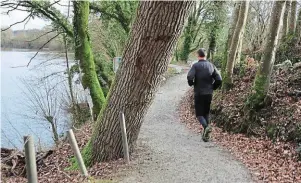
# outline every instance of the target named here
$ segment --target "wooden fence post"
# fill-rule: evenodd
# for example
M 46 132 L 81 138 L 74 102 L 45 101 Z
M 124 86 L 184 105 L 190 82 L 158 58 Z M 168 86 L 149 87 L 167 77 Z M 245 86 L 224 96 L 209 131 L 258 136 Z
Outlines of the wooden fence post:
M 34 144 L 34 140 L 32 136 L 25 136 L 23 137 L 24 143 L 25 154 L 26 170 L 27 178 L 29 183 L 38 183 L 37 172 L 36 160 Z
M 69 140 L 71 146 L 74 153 L 79 166 L 82 173 L 86 178 L 88 175 L 88 173 L 85 165 L 83 160 L 79 149 L 78 146 L 77 142 L 72 129 L 70 129 L 67 133 Z
M 130 163 L 129 152 L 127 137 L 126 129 L 125 120 L 124 113 L 122 112 L 120 112 L 120 121 L 121 129 L 122 139 L 123 147 L 124 157 L 126 161 L 127 165 L 128 164 Z

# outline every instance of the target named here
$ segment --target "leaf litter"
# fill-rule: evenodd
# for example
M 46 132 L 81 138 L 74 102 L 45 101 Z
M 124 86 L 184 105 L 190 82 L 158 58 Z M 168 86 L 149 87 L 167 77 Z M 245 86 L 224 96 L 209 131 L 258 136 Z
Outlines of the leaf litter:
M 290 183 L 301 182 L 301 162 L 298 158 L 298 153 L 296 150 L 301 140 L 300 138 L 301 134 L 298 134 L 298 127 L 301 133 L 301 92 L 301 68 L 297 68 L 279 69 L 275 71 L 271 79 L 271 86 L 268 94 L 272 100 L 269 106 L 264 108 L 256 114 L 262 125 L 252 136 L 234 132 L 242 121 L 244 103 L 251 90 L 252 85 L 256 74 L 256 69 L 252 68 L 248 68 L 244 76 L 234 75 L 234 88 L 228 92 L 224 93 L 218 91 L 214 94 L 212 106 L 213 108 L 212 123 L 213 127 L 212 138 L 213 142 L 224 147 L 235 157 L 246 165 L 256 182 L 261 182 Z M 193 89 L 190 89 L 183 98 L 178 108 L 181 120 L 190 129 L 196 133 L 200 133 L 202 128 L 195 117 L 194 106 L 194 96 Z M 272 132 L 267 130 L 270 125 L 274 127 Z

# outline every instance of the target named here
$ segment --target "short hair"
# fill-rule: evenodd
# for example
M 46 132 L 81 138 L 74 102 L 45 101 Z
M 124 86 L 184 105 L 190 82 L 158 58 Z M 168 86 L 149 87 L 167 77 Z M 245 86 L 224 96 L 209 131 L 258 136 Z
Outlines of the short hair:
M 199 57 L 205 57 L 206 56 L 205 51 L 207 51 L 203 48 L 202 48 L 198 50 L 197 53 Z

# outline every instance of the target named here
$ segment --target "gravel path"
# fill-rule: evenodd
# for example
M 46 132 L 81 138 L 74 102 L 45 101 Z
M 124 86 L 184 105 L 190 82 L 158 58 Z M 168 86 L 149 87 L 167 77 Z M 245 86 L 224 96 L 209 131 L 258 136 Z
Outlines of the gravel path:
M 198 183 L 202 182 L 207 183 L 247 183 L 252 182 L 251 177 L 245 167 L 239 162 L 232 158 L 230 154 L 218 146 L 211 142 L 205 144 L 201 139 L 201 135 L 192 133 L 180 122 L 176 108 L 181 98 L 187 90 L 186 74 L 182 74 L 171 78 L 160 88 L 152 105 L 149 110 L 141 129 L 138 144 L 138 149 L 142 147 L 147 150 L 139 154 L 133 169 L 125 176 L 121 182 L 128 183 Z

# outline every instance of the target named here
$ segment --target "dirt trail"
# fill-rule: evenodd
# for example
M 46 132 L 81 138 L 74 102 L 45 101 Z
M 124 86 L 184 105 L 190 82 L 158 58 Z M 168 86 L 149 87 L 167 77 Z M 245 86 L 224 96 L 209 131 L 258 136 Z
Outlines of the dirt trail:
M 195 134 L 189 131 L 180 121 L 176 108 L 181 98 L 187 90 L 186 74 L 181 74 L 169 79 L 159 90 L 152 105 L 149 110 L 141 129 L 137 147 L 142 147 L 147 150 L 139 154 L 133 169 L 120 181 L 126 183 L 198 183 L 202 182 L 207 183 L 247 183 L 252 182 L 251 176 L 245 167 L 239 162 L 232 158 L 230 154 L 212 142 L 204 143 L 201 139 L 201 135 Z

